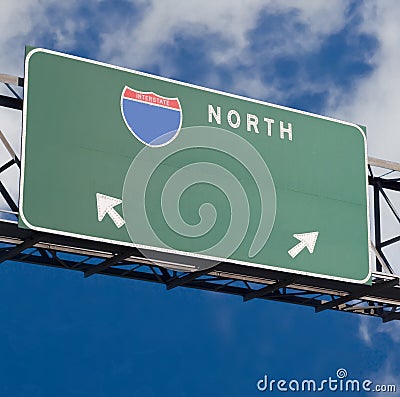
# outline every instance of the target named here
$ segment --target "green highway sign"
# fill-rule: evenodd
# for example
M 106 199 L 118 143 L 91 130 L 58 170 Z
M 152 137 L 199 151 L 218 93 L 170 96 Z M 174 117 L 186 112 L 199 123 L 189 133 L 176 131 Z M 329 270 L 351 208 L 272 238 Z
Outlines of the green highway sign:
M 368 246 L 369 238 L 365 134 L 357 125 L 271 104 L 43 49 L 33 49 L 26 56 L 19 227 L 136 247 L 145 252 L 165 253 L 197 266 L 204 260 L 222 261 L 358 283 L 368 283 L 370 279 Z

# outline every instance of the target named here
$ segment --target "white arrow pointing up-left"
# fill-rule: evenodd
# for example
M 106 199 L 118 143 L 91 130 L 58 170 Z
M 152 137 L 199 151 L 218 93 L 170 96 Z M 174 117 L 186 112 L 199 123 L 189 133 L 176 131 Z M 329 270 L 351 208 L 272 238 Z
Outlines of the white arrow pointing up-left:
M 98 220 L 101 222 L 104 218 L 106 214 L 110 214 L 109 215 L 115 224 L 118 228 L 122 227 L 125 223 L 124 219 L 122 218 L 114 208 L 116 206 L 122 203 L 122 200 L 109 196 L 100 193 L 96 193 L 97 206 L 98 216 Z
M 308 233 L 294 234 L 293 237 L 294 237 L 300 241 L 300 242 L 291 249 L 288 252 L 291 257 L 294 258 L 305 248 L 307 248 L 310 253 L 313 253 L 314 249 L 319 233 L 320 232 L 312 232 Z

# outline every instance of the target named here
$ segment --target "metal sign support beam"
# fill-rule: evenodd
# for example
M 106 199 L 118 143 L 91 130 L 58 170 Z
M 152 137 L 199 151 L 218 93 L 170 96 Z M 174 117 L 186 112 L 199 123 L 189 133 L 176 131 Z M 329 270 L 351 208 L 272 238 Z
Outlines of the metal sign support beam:
M 122 253 L 118 254 L 117 254 L 101 263 L 95 267 L 90 268 L 84 272 L 84 276 L 85 278 L 89 277 L 106 269 L 117 264 L 118 263 L 131 256 L 140 256 L 140 252 L 135 248 L 134 249 L 130 249 Z
M 398 278 L 393 280 L 377 283 L 371 287 L 370 286 L 361 288 L 357 291 L 343 297 L 333 300 L 329 302 L 323 303 L 314 309 L 317 313 L 334 307 L 338 307 L 343 304 L 359 298 L 367 294 L 372 294 L 379 292 L 380 290 L 400 285 Z

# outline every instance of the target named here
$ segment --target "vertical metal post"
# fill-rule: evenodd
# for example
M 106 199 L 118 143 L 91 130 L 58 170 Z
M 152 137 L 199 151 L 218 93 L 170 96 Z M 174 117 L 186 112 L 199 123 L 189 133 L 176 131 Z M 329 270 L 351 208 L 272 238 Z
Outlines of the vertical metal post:
M 373 187 L 374 189 L 374 218 L 375 240 L 375 246 L 378 252 L 381 252 L 381 230 L 380 207 L 380 201 L 379 192 L 380 194 L 379 186 L 377 181 L 376 180 Z M 376 259 L 376 271 L 382 272 L 382 266 L 379 261 L 377 257 Z

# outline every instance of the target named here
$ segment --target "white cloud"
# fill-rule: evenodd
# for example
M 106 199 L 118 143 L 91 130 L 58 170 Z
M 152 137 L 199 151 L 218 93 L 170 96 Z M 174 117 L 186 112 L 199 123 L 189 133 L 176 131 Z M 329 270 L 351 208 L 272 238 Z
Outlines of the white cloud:
M 0 36 L 0 48 L 3 54 L 0 60 L 0 69 L 2 73 L 23 75 L 24 45 L 44 45 L 45 43 L 39 41 L 52 42 L 56 48 L 66 50 L 73 48 L 79 40 L 84 39 L 85 29 L 88 22 L 77 11 L 80 5 L 79 0 L 70 0 L 66 2 L 60 2 L 57 0 L 4 0 L 0 2 L 0 25 L 2 29 L 2 33 Z M 95 6 L 98 0 L 90 0 L 86 4 Z
M 339 117 L 359 123 L 367 126 L 369 152 L 371 156 L 394 161 L 400 161 L 399 153 L 399 136 L 400 114 L 399 110 L 400 102 L 400 80 L 399 76 L 400 64 L 400 48 L 398 44 L 400 33 L 400 26 L 398 22 L 400 18 L 400 3 L 392 0 L 381 2 L 363 2 L 362 10 L 363 22 L 360 27 L 361 31 L 373 35 L 379 41 L 379 49 L 370 61 L 374 68 L 373 73 L 362 80 L 353 92 L 343 92 L 340 103 L 334 111 Z
M 162 74 L 172 73 L 171 64 L 166 61 L 163 49 L 174 44 L 179 37 L 207 40 L 206 46 L 207 52 L 204 56 L 208 57 L 210 61 L 207 82 L 217 80 L 212 70 L 221 65 L 231 67 L 234 78 L 233 87 L 218 87 L 226 90 L 230 88 L 255 96 L 251 90 L 257 87 L 256 91 L 266 93 L 274 89 L 261 82 L 258 64 L 262 60 L 263 64 L 269 60 L 272 64 L 275 57 L 287 54 L 298 54 L 311 53 L 316 50 L 327 36 L 340 30 L 346 22 L 346 13 L 348 2 L 333 0 L 323 2 L 315 0 L 304 2 L 289 0 L 280 1 L 264 0 L 239 1 L 223 0 L 217 2 L 209 0 L 187 0 L 183 1 L 167 0 L 160 2 L 152 0 L 145 4 L 140 17 L 130 23 L 123 23 L 115 31 L 103 35 L 103 42 L 101 46 L 101 57 L 113 63 L 141 69 L 147 65 L 157 64 Z M 265 23 L 257 31 L 257 35 L 269 38 L 266 47 L 256 51 L 251 46 L 251 34 L 257 28 L 261 17 L 265 17 Z M 236 70 L 241 66 L 250 66 L 252 71 L 246 75 L 236 76 Z M 268 20 L 277 14 L 282 17 L 279 26 L 269 26 Z
M 382 323 L 377 326 L 376 321 L 366 317 L 361 317 L 359 325 L 359 337 L 370 349 L 377 349 L 382 341 L 382 338 L 390 338 L 394 345 L 392 350 L 388 352 L 383 364 L 378 371 L 371 372 L 368 377 L 373 381 L 373 387 L 380 385 L 386 386 L 391 385 L 396 385 L 396 393 L 390 393 L 391 396 L 400 396 L 400 382 L 399 384 L 400 375 L 398 369 L 392 364 L 399 362 L 395 352 L 397 352 L 396 345 L 400 343 L 400 321 L 393 321 L 389 323 Z M 379 392 L 377 396 L 385 396 L 389 394 L 388 392 Z
M 400 343 L 400 321 L 393 321 L 387 324 L 381 324 L 378 328 L 378 332 L 388 336 L 396 343 Z
M 366 345 L 370 347 L 374 347 L 374 342 L 379 338 L 390 338 L 392 342 L 396 344 L 400 344 L 400 321 L 394 320 L 388 323 L 384 323 L 376 324 L 376 320 L 366 317 L 360 317 L 359 330 L 358 328 L 360 338 Z
M 8 0 L 0 2 L 0 24 L 2 31 L 0 38 L 0 50 L 2 54 L 0 58 L 0 73 L 23 76 L 24 50 L 24 45 L 39 45 L 38 38 L 44 35 L 52 39 L 60 48 L 75 45 L 77 32 L 83 29 L 82 23 L 79 18 L 67 18 L 73 14 L 77 4 L 77 0 L 72 0 L 66 3 L 55 0 L 20 0 L 16 1 Z M 19 153 L 21 136 L 21 112 L 0 107 L 0 117 L 1 121 L 0 128 L 7 137 L 14 149 Z M 63 24 L 52 23 L 49 12 L 52 7 L 56 7 L 57 13 L 66 16 Z M 14 96 L 6 89 L 4 85 L 0 84 L 0 94 Z M 8 160 L 8 153 L 1 151 L 1 160 Z
M 359 329 L 359 336 L 364 343 L 369 346 L 371 346 L 372 339 L 371 336 L 371 332 L 369 328 L 369 323 L 370 319 L 363 317 L 360 318 Z

